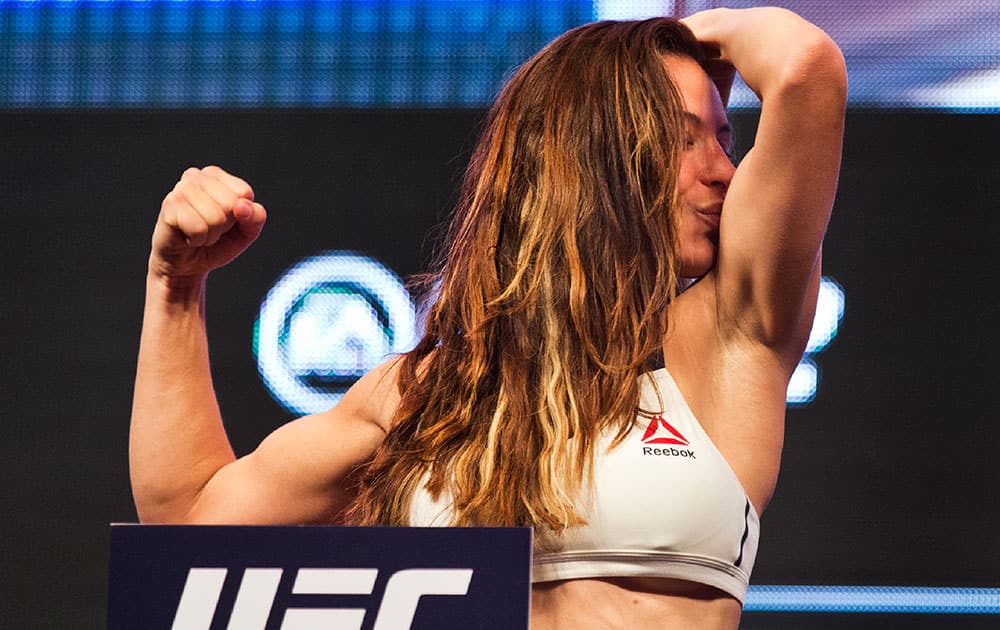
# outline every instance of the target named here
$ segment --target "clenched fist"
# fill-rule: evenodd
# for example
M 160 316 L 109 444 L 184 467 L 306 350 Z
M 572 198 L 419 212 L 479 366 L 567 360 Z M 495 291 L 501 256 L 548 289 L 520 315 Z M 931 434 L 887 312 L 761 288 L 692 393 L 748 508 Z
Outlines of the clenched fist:
M 176 280 L 199 279 L 212 270 L 227 264 L 245 250 L 259 236 L 266 218 L 265 208 L 254 200 L 253 190 L 248 183 L 216 166 L 208 166 L 202 169 L 188 168 L 171 192 L 164 199 L 153 235 L 149 271 L 163 278 Z

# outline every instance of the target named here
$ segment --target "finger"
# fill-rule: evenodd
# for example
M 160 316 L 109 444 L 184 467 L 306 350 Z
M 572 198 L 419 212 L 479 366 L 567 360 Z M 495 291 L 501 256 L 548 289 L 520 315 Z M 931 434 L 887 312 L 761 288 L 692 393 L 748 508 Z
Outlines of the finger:
M 177 228 L 177 207 L 179 203 L 184 203 L 182 200 L 182 193 L 178 191 L 179 183 L 165 197 L 161 206 L 160 219 L 168 226 L 175 229 Z
M 226 184 L 215 178 L 204 173 L 200 173 L 198 177 L 191 180 L 198 185 L 199 190 L 210 197 L 214 202 L 218 206 L 227 214 L 231 214 L 238 201 L 247 199 L 237 194 Z
M 255 240 L 259 235 L 266 220 L 266 211 L 263 205 L 245 200 L 238 205 L 236 212 L 239 230 L 251 241 Z
M 235 219 L 232 214 L 232 206 L 238 199 L 233 193 L 213 180 L 214 186 L 223 190 L 213 191 L 205 185 L 207 178 L 200 172 L 186 174 L 182 180 L 181 193 L 191 209 L 201 215 L 208 229 L 204 239 L 199 241 L 199 245 L 212 246 L 221 235 L 230 229 L 235 223 Z
M 252 188 L 246 181 L 227 172 L 218 166 L 211 165 L 205 167 L 201 170 L 205 175 L 222 184 L 239 197 L 251 200 L 251 202 L 254 198 L 254 193 Z
M 720 9 L 716 8 L 698 12 L 681 19 L 680 22 L 689 28 L 702 45 L 715 43 L 717 47 L 720 30 L 720 23 L 726 19 L 726 16 L 730 14 L 728 9 Z
M 220 262 L 227 262 L 238 255 L 250 245 L 260 234 L 266 219 L 266 213 L 263 206 L 257 203 L 244 200 L 237 204 L 234 214 L 238 217 L 237 229 L 232 229 L 221 236 L 216 246 L 211 253 Z
M 251 203 L 246 199 L 235 194 L 227 185 L 212 177 L 203 173 L 194 181 L 199 185 L 198 195 L 205 200 L 205 208 L 214 208 L 211 216 L 207 215 L 205 217 L 211 229 L 206 245 L 211 245 L 224 233 L 233 228 L 237 221 L 236 210 L 243 204 Z
M 267 222 L 267 212 L 262 205 L 254 201 L 245 201 L 241 204 L 242 210 L 237 216 L 241 230 L 256 229 L 258 233 L 266 220 Z
M 170 250 L 187 246 L 187 236 L 183 233 L 178 224 L 178 209 L 186 204 L 181 193 L 176 188 L 166 195 L 161 206 L 161 210 L 153 236 L 154 247 L 158 249 Z
M 206 241 L 209 234 L 209 225 L 200 212 L 184 198 L 184 203 L 178 203 L 176 206 L 176 217 L 175 221 L 177 229 L 183 234 L 188 245 L 192 247 L 201 247 Z

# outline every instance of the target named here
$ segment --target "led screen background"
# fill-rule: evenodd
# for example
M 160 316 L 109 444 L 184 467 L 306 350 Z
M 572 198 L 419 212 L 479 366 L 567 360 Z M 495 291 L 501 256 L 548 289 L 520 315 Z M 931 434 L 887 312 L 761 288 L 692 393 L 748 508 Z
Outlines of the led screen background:
M 163 103 L 5 103 L 0 119 L 0 209 L 4 217 L 2 337 L 5 381 L 0 469 L 5 480 L 0 617 L 10 627 L 101 627 L 103 617 L 108 521 L 134 521 L 127 476 L 127 426 L 150 230 L 161 198 L 188 164 L 220 163 L 250 180 L 271 213 L 264 235 L 247 255 L 210 279 L 209 321 L 213 367 L 224 414 L 237 452 L 246 453 L 266 434 L 291 417 L 269 394 L 258 373 L 250 341 L 261 301 L 282 273 L 308 256 L 335 249 L 365 252 L 403 277 L 425 268 L 482 117 L 482 103 L 353 103 L 213 102 L 175 101 L 164 97 Z M 996 147 L 1000 141 L 1000 118 L 986 113 L 964 114 L 859 102 L 849 115 L 843 175 L 826 246 L 824 271 L 844 287 L 847 303 L 838 335 L 818 357 L 821 389 L 812 405 L 789 411 L 783 472 L 774 501 L 765 515 L 754 583 L 1000 587 L 996 453 L 1000 447 L 996 322 L 1000 320 L 994 262 L 1000 252 Z M 748 614 L 744 627 L 886 627 L 885 619 L 785 616 L 761 626 Z M 985 3 L 949 3 L 946 23 L 980 29 Z M 756 112 L 750 107 L 732 115 L 743 149 L 752 137 Z M 962 56 L 968 64 L 953 79 L 998 63 L 995 50 Z M 997 618 L 956 616 L 951 627 L 991 627 Z M 877 42 L 885 24 L 873 17 L 856 39 Z M 905 627 L 947 627 L 941 617 L 905 617 Z M 544 24 L 542 3 L 523 3 L 531 24 Z M 220 80 L 195 93 L 226 93 L 229 76 L 215 68 Z M 10 22 L 4 21 L 2 63 L 10 67 Z M 970 39 L 960 28 L 952 45 L 936 49 L 960 50 Z M 531 46 L 543 44 L 548 31 L 531 32 Z M 862 25 L 862 10 L 844 16 Z M 13 3 L 0 3 L 6 21 Z M 27 83 L 44 86 L 48 73 Z
M 455 0 L 231 0 L 140 0 L 108 1 L 0 0 L 0 108 L 130 107 L 369 107 L 482 107 L 489 102 L 508 71 L 562 31 L 594 19 L 688 14 L 723 4 L 715 0 L 638 1 L 500 0 L 478 2 Z M 855 106 L 941 108 L 995 112 L 1000 106 L 1000 15 L 995 0 L 911 0 L 887 2 L 868 0 L 789 0 L 771 3 L 792 8 L 828 31 L 843 48 L 851 76 L 850 99 Z M 739 85 L 732 96 L 736 107 L 754 107 L 755 98 Z M 735 0 L 726 6 L 752 6 L 760 2 Z

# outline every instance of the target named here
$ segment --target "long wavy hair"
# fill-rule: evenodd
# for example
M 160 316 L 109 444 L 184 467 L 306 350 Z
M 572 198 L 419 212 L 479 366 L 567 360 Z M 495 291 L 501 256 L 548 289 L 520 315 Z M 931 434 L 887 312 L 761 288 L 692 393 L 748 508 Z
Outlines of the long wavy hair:
M 600 22 L 581 26 L 560 36 L 522 66 L 505 85 L 487 116 L 484 132 L 469 165 L 443 251 L 429 282 L 437 292 L 420 344 L 401 358 L 398 384 L 402 399 L 384 442 L 358 476 L 357 494 L 344 519 L 353 524 L 408 525 L 410 499 L 423 484 L 434 498 L 445 492 L 453 503 L 453 525 L 535 526 L 538 531 L 556 533 L 584 522 L 576 506 L 582 488 L 591 481 L 594 444 L 602 432 L 613 431 L 616 444 L 627 434 L 639 410 L 640 377 L 667 330 L 667 308 L 677 289 L 676 180 L 684 126 L 682 101 L 664 66 L 666 53 L 701 59 L 700 46 L 688 29 L 675 20 L 661 18 L 636 22 Z

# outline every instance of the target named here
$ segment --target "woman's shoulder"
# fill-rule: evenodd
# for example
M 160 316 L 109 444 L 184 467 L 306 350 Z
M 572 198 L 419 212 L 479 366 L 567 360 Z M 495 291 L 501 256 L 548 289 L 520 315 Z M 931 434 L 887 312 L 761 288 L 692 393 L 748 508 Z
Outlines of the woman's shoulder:
M 401 400 L 399 384 L 405 355 L 393 355 L 368 372 L 352 385 L 342 398 L 336 409 L 349 413 L 357 419 L 374 423 L 386 433 L 391 426 L 391 422 Z

